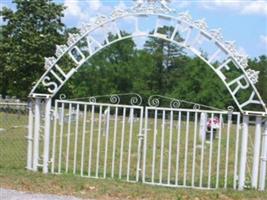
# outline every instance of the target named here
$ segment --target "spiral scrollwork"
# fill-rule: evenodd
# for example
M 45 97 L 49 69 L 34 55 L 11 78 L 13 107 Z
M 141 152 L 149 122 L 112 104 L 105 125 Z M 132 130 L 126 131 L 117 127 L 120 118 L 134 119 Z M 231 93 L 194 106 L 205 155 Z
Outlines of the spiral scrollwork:
M 234 111 L 234 107 L 232 106 L 228 106 L 227 109 L 229 112 L 233 112 Z
M 181 104 L 180 100 L 176 99 L 173 99 L 170 103 L 170 107 L 173 108 L 178 108 L 182 105 Z
M 89 97 L 89 102 L 92 103 L 96 103 L 96 97 Z
M 60 94 L 59 97 L 60 100 L 65 100 L 66 98 L 66 94 Z
M 140 106 L 142 103 L 142 97 L 140 95 L 136 94 L 135 93 L 136 96 L 131 97 L 130 101 L 131 105 L 135 105 Z
M 119 104 L 120 102 L 120 97 L 119 96 L 115 94 L 116 95 L 111 95 L 110 98 L 110 103 L 115 104 Z
M 152 107 L 157 107 L 160 105 L 160 101 L 157 97 L 156 99 L 156 96 L 150 96 L 148 100 L 148 105 Z
M 194 108 L 192 109 L 199 110 L 201 106 L 199 105 L 201 104 L 196 104 L 192 107 Z

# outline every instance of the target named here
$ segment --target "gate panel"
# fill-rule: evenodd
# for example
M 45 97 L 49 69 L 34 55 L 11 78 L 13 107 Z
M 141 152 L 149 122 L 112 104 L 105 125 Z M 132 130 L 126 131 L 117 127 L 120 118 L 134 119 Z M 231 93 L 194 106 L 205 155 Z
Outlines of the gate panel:
M 56 101 L 54 126 L 52 142 L 52 164 L 51 169 L 52 173 L 71 173 L 94 178 L 107 178 L 107 177 L 123 179 L 129 181 L 138 181 L 140 168 L 140 157 L 141 137 L 142 123 L 143 107 L 134 106 L 92 103 L 78 102 L 59 100 L 61 101 Z
M 225 188 L 229 187 L 236 188 L 237 180 L 239 151 L 240 113 L 230 112 L 191 110 L 167 108 L 163 108 L 147 107 L 145 111 L 144 155 L 143 160 L 143 182 L 150 184 L 179 187 L 202 188 Z

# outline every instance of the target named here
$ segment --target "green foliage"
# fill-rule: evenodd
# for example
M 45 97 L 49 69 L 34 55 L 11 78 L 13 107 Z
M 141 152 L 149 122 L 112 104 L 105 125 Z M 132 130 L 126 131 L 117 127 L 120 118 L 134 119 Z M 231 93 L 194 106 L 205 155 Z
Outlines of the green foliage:
M 55 49 L 55 45 L 63 42 L 64 37 L 63 33 L 64 29 L 64 25 L 61 21 L 61 17 L 63 16 L 64 7 L 62 5 L 58 5 L 49 0 L 28 1 L 26 0 L 14 0 L 16 7 L 15 11 L 4 7 L 0 13 L 7 24 L 2 26 L 2 39 L 0 45 L 0 59 L 2 62 L 0 63 L 1 81 L 0 86 L 1 94 L 15 95 L 19 97 L 26 97 L 32 86 L 33 81 L 37 80 L 44 71 L 43 65 L 44 61 L 44 57 L 48 57 L 53 55 Z

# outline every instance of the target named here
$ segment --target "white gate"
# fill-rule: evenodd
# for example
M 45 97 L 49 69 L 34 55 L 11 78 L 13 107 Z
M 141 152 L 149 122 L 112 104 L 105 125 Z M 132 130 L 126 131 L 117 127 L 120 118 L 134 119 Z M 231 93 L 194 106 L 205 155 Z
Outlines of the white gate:
M 57 100 L 55 104 L 55 109 L 52 142 L 52 156 L 51 173 L 71 173 L 94 178 L 113 178 L 124 179 L 128 181 L 139 181 L 140 159 L 140 136 L 142 129 L 142 125 L 143 107 L 137 106 L 118 105 L 97 103 L 90 103 L 73 101 Z
M 238 163 L 240 144 L 240 113 L 229 111 L 204 111 L 193 109 L 185 109 L 163 108 L 147 107 L 145 111 L 145 126 L 143 172 L 143 182 L 155 185 L 160 185 L 180 187 L 205 188 L 236 188 L 238 177 Z M 209 125 L 209 119 L 212 120 L 218 119 L 219 126 Z M 203 115 L 207 118 L 203 120 Z
M 44 127 L 51 124 L 51 128 L 44 128 L 44 137 L 42 137 L 41 129 L 37 130 L 36 126 L 42 127 L 42 123 L 35 123 L 35 130 L 29 129 L 29 134 L 34 134 L 29 141 L 28 158 L 29 169 L 38 170 L 41 166 L 44 173 L 50 172 L 58 174 L 67 173 L 94 178 L 111 178 L 120 179 L 130 182 L 136 182 L 140 181 L 147 184 L 175 187 L 208 189 L 219 188 L 228 188 L 241 189 L 246 187 L 264 189 L 266 180 L 266 143 L 267 123 L 263 116 L 253 116 L 243 115 L 230 109 L 226 111 L 201 109 L 201 105 L 195 105 L 193 109 L 180 108 L 180 104 L 174 104 L 168 107 L 160 107 L 149 102 L 147 107 L 136 105 L 120 105 L 119 102 L 103 103 L 63 100 L 56 100 L 52 117 L 47 119 L 48 114 L 44 114 Z M 34 110 L 30 109 L 31 117 L 42 118 L 42 109 L 36 109 L 37 103 Z M 175 99 L 169 99 L 173 102 L 183 102 Z

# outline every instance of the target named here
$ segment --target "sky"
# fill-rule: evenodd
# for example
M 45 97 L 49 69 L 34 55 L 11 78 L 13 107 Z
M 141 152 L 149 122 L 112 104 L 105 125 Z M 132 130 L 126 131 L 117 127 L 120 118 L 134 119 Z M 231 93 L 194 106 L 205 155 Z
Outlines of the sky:
M 192 15 L 195 20 L 205 18 L 210 29 L 221 28 L 225 40 L 234 41 L 239 48 L 239 50 L 251 57 L 256 57 L 263 54 L 267 55 L 267 0 L 208 0 L 193 0 L 189 1 L 181 0 L 172 0 L 169 6 L 179 12 L 187 11 Z M 54 2 L 61 3 L 67 7 L 63 21 L 69 27 L 79 27 L 84 23 L 88 23 L 94 19 L 99 15 L 107 15 L 111 13 L 113 9 L 119 7 L 123 8 L 127 6 L 132 6 L 134 2 L 133 0 L 54 0 Z M 4 6 L 14 9 L 15 7 L 11 2 L 11 0 L 0 0 L 0 8 Z M 0 19 L 0 24 L 3 23 Z

